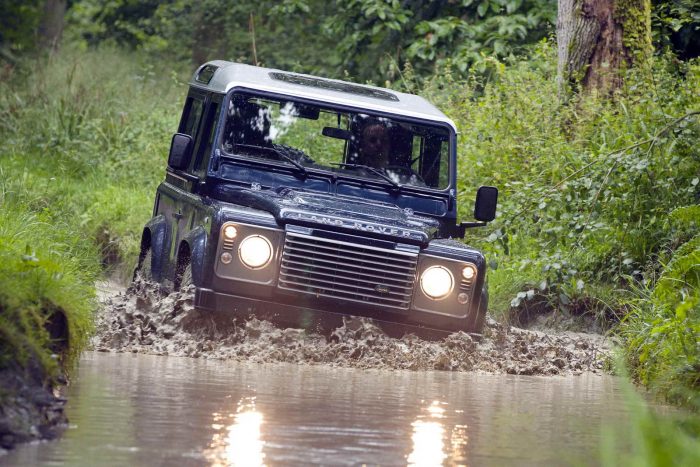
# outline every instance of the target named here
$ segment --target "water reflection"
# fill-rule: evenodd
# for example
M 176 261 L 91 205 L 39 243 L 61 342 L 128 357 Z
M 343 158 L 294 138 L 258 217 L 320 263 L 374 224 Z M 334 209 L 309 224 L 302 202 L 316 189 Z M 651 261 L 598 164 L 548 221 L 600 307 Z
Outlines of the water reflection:
M 467 433 L 467 425 L 456 425 L 451 429 L 449 439 L 446 435 L 446 409 L 447 403 L 435 400 L 426 407 L 412 424 L 413 429 L 412 436 L 412 450 L 407 459 L 408 464 L 412 466 L 424 466 L 441 465 L 449 458 L 451 464 L 463 465 L 466 459 Z
M 263 451 L 264 443 L 261 437 L 261 427 L 263 423 L 263 414 L 256 409 L 255 397 L 245 397 L 239 402 L 236 412 L 228 414 L 213 413 L 214 421 L 212 428 L 217 431 L 212 438 L 209 448 L 205 451 L 205 455 L 213 467 L 236 466 L 263 466 L 265 455 Z
M 124 354 L 89 353 L 83 356 L 75 383 L 68 387 L 70 427 L 60 441 L 25 445 L 0 458 L 0 465 L 92 467 L 96 465 L 172 466 L 231 465 L 376 465 L 417 464 L 525 466 L 589 465 L 596 462 L 599 451 L 601 426 L 612 422 L 622 432 L 628 428 L 626 406 L 616 378 L 593 376 L 542 378 L 438 372 L 397 372 L 285 364 L 268 365 Z

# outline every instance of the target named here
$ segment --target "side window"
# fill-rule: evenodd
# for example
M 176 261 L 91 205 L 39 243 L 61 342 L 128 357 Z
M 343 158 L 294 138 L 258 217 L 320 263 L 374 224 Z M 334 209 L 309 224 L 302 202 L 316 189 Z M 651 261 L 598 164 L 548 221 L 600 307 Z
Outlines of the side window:
M 448 141 L 443 141 L 440 147 L 440 152 L 439 187 L 443 188 L 448 186 L 449 182 L 449 159 L 450 161 L 449 150 L 450 146 Z
M 188 97 L 183 111 L 183 115 L 178 132 L 189 135 L 196 139 L 198 129 L 202 116 L 204 101 L 198 98 L 192 97 Z
M 215 131 L 219 108 L 219 103 L 211 102 L 208 107 L 202 130 L 202 134 L 200 141 L 199 148 L 194 166 L 194 173 L 201 175 L 206 171 L 209 161 L 214 143 Z
M 411 164 L 411 168 L 415 173 L 420 174 L 422 173 L 422 167 L 423 137 L 418 135 L 414 134 L 412 139 Z

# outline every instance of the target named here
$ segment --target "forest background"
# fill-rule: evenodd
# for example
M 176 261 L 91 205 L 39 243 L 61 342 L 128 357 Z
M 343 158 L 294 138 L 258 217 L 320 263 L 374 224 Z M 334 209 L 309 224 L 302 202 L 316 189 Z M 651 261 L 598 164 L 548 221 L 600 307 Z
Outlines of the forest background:
M 700 8 L 696 0 L 568 0 L 409 0 L 157 1 L 9 1 L 0 3 L 0 367 L 39 361 L 49 380 L 62 365 L 69 365 L 88 339 L 96 306 L 94 282 L 107 274 L 127 278 L 136 261 L 141 230 L 150 213 L 155 189 L 163 176 L 170 137 L 176 127 L 188 79 L 195 66 L 211 59 L 225 59 L 383 86 L 423 95 L 443 110 L 459 126 L 459 190 L 461 219 L 469 220 L 476 186 L 493 184 L 501 190 L 498 218 L 485 229 L 470 231 L 466 241 L 488 252 L 492 317 L 522 324 L 544 314 L 555 327 L 585 322 L 619 339 L 623 366 L 633 380 L 685 408 L 689 415 L 671 422 L 674 442 L 658 441 L 658 424 L 650 423 L 647 441 L 663 452 L 688 445 L 698 455 L 700 392 L 700 123 Z M 614 84 L 592 85 L 586 77 L 595 64 L 563 72 L 557 34 L 558 7 L 576 4 L 607 4 L 624 34 L 622 53 L 632 51 L 615 72 Z M 52 358 L 61 339 L 63 359 Z M 50 323 L 65 322 L 58 336 Z

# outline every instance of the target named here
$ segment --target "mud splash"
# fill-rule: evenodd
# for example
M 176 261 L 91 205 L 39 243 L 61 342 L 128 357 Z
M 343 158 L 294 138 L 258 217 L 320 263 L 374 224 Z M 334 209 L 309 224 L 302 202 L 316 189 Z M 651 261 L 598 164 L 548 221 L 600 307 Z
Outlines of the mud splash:
M 107 293 L 103 299 L 103 309 L 97 323 L 97 331 L 91 346 L 98 351 L 129 352 L 257 362 L 283 362 L 332 365 L 362 368 L 424 370 L 472 371 L 529 375 L 579 374 L 586 371 L 600 373 L 605 368 L 610 349 L 602 336 L 571 333 L 553 334 L 510 327 L 488 319 L 482 338 L 475 338 L 465 333 L 455 333 L 439 341 L 427 341 L 410 334 L 400 339 L 389 337 L 369 319 L 348 319 L 328 336 L 299 329 L 281 329 L 269 322 L 251 317 L 247 319 L 236 318 L 222 313 L 215 314 L 193 310 L 191 291 L 179 292 L 163 296 L 155 286 L 138 281 L 127 291 Z

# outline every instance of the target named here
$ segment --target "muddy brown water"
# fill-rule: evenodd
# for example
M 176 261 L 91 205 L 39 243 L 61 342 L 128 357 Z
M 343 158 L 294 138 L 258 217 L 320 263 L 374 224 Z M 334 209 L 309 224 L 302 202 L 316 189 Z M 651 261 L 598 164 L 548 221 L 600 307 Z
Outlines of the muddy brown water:
M 2 465 L 133 465 L 137 466 L 262 465 L 596 465 L 599 454 L 602 426 L 624 427 L 627 412 L 620 380 L 608 375 L 531 376 L 454 372 L 343 368 L 320 365 L 280 363 L 256 363 L 137 354 L 88 352 L 83 356 L 74 383 L 67 389 L 69 426 L 60 440 L 23 446 L 0 458 Z

